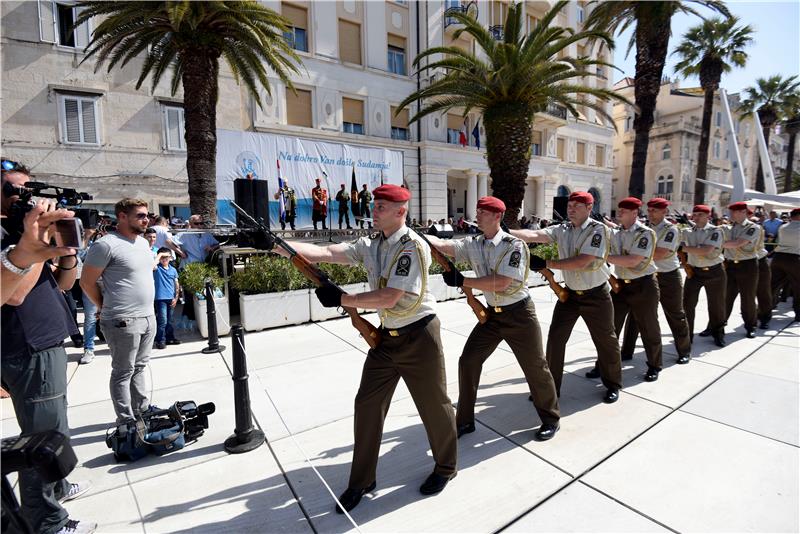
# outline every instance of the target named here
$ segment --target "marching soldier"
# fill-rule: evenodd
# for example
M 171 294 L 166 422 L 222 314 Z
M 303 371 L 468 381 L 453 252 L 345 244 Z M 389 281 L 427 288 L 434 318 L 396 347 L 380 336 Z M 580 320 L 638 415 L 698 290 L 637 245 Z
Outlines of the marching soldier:
M 318 222 L 322 222 L 322 230 L 328 229 L 326 221 L 327 217 L 327 213 L 328 191 L 321 186 L 321 181 L 318 177 L 316 180 L 316 186 L 311 190 L 312 198 L 312 220 L 314 228 L 316 231 Z
M 546 268 L 562 270 L 570 297 L 564 302 L 556 302 L 546 346 L 547 362 L 551 370 L 559 396 L 562 379 L 566 345 L 575 323 L 579 317 L 583 319 L 589 330 L 598 353 L 598 367 L 602 381 L 607 389 L 603 402 L 612 403 L 618 400 L 622 382 L 620 351 L 613 318 L 614 312 L 608 282 L 610 271 L 606 263 L 609 249 L 609 235 L 605 225 L 589 217 L 594 200 L 591 194 L 586 192 L 574 192 L 568 197 L 567 213 L 569 221 L 541 230 L 512 230 L 511 234 L 527 242 L 546 243 L 554 242 L 558 245 L 559 260 L 543 260 L 535 256 L 531 258 L 531 269 L 536 270 Z
M 772 261 L 772 289 L 774 297 L 778 296 L 781 289 L 787 283 L 792 290 L 793 299 L 794 321 L 800 321 L 800 208 L 796 208 L 791 211 L 790 223 L 779 226 L 775 250 Z
M 323 306 L 377 309 L 381 322 L 382 341 L 377 348 L 369 350 L 363 367 L 361 381 L 355 400 L 355 439 L 350 478 L 348 488 L 339 498 L 342 507 L 349 512 L 359 503 L 362 496 L 376 488 L 376 470 L 385 418 L 398 381 L 403 379 L 414 401 L 426 430 L 435 463 L 434 469 L 419 489 L 423 495 L 439 493 L 456 474 L 457 442 L 454 410 L 446 391 L 445 365 L 440 335 L 440 323 L 434 312 L 435 299 L 429 291 L 427 275 L 431 262 L 430 247 L 404 224 L 410 193 L 407 189 L 387 184 L 375 189 L 374 223 L 381 234 L 378 239 L 363 237 L 354 242 L 321 247 L 310 244 L 293 242 L 292 247 L 310 261 L 349 264 L 362 264 L 367 268 L 370 291 L 357 294 L 344 294 L 332 287 L 317 288 L 316 294 Z M 280 248 L 275 250 L 283 256 L 288 254 Z
M 695 310 L 701 289 L 705 286 L 709 313 L 709 330 L 717 346 L 724 347 L 725 298 L 726 276 L 721 253 L 723 240 L 722 230 L 708 223 L 712 211 L 707 205 L 694 205 L 693 210 L 694 227 L 684 230 L 682 240 L 684 244 L 683 251 L 687 253 L 688 258 L 687 263 L 693 267 L 694 275 L 686 279 L 683 290 L 683 304 L 690 332 L 690 339 L 693 339 Z
M 772 317 L 773 297 L 771 283 L 771 268 L 767 257 L 769 253 L 766 248 L 766 241 L 765 228 L 760 225 L 760 239 L 756 247 L 757 252 L 758 270 L 757 303 L 757 308 L 759 328 L 768 330 L 770 321 Z
M 656 234 L 656 249 L 653 257 L 659 290 L 659 300 L 670 328 L 678 355 L 677 364 L 686 364 L 690 361 L 691 345 L 688 325 L 682 302 L 683 284 L 679 271 L 680 263 L 676 252 L 681 243 L 680 229 L 665 218 L 670 202 L 662 198 L 652 198 L 647 204 L 649 225 Z M 631 359 L 633 348 L 639 332 L 636 323 L 629 316 L 622 346 L 622 360 Z
M 341 189 L 337 193 L 335 199 L 338 203 L 338 208 L 339 218 L 338 223 L 340 231 L 342 228 L 342 221 L 345 220 L 347 229 L 352 229 L 349 218 L 348 207 L 350 197 L 345 188 L 345 184 L 341 184 Z
M 506 208 L 500 199 L 490 196 L 479 199 L 476 214 L 477 225 L 484 235 L 456 240 L 444 240 L 433 237 L 429 238 L 441 252 L 471 265 L 477 276 L 466 278 L 457 271 L 442 273 L 449 286 L 474 288 L 483 291 L 488 305 L 488 319 L 486 323 L 479 323 L 473 328 L 459 360 L 459 396 L 456 415 L 458 437 L 475 431 L 474 410 L 482 366 L 502 340 L 508 343 L 525 375 L 535 407 L 542 423 L 535 436 L 539 441 L 550 440 L 559 429 L 560 416 L 555 384 L 544 354 L 541 332 L 534 306 L 527 288 L 530 254 L 525 243 L 501 230 L 500 223 Z
M 662 367 L 662 353 L 661 334 L 658 317 L 659 288 L 654 275 L 657 269 L 653 262 L 657 238 L 655 232 L 638 221 L 639 210 L 642 205 L 642 201 L 634 197 L 628 197 L 618 203 L 618 216 L 621 226 L 613 231 L 611 242 L 612 254 L 608 256 L 608 262 L 614 265 L 617 277 L 621 285 L 619 293 L 612 294 L 615 329 L 618 337 L 630 312 L 641 332 L 648 361 L 648 370 L 644 377 L 646 381 L 656 381 Z
M 747 337 L 754 338 L 757 324 L 757 316 L 756 297 L 759 271 L 758 260 L 758 244 L 761 237 L 761 229 L 747 218 L 747 204 L 743 202 L 737 202 L 728 206 L 732 220 L 734 224 L 730 227 L 725 228 L 726 239 L 723 244 L 723 250 L 727 280 L 725 305 L 726 309 L 725 322 L 730 317 L 737 294 L 741 295 L 740 302 L 741 310 Z

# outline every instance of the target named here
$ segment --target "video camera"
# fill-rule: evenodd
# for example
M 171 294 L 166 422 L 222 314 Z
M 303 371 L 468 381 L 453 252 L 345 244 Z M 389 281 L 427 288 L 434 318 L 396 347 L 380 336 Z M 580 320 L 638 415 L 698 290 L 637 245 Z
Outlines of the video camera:
M 157 420 L 172 421 L 183 420 L 185 437 L 188 442 L 199 438 L 209 426 L 208 416 L 215 412 L 215 404 L 211 402 L 198 405 L 193 401 L 178 401 L 169 408 L 150 412 L 143 414 L 143 418 L 152 432 L 158 424 Z
M 76 208 L 76 218 L 80 219 L 85 229 L 97 227 L 98 214 L 97 210 L 79 208 L 84 200 L 92 200 L 93 196 L 87 193 L 77 191 L 71 188 L 64 188 L 41 182 L 29 181 L 23 186 L 17 186 L 7 182 L 3 182 L 2 189 L 4 197 L 18 196 L 19 198 L 10 208 L 3 226 L 10 235 L 20 235 L 23 229 L 23 220 L 25 216 L 34 206 L 33 197 L 56 199 L 60 208 L 71 209 Z

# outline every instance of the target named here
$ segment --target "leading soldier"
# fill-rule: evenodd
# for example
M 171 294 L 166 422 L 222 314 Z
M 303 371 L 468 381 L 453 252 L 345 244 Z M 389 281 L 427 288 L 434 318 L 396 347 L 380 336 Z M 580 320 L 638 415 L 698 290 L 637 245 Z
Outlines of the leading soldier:
M 387 184 L 374 189 L 375 207 L 373 214 L 375 227 L 382 232 L 377 239 L 363 237 L 354 242 L 321 247 L 311 244 L 292 242 L 292 247 L 310 261 L 347 264 L 363 264 L 367 271 L 371 291 L 355 294 L 344 294 L 335 287 L 318 288 L 316 293 L 323 306 L 377 309 L 381 322 L 382 341 L 377 348 L 369 350 L 363 367 L 361 381 L 355 400 L 354 443 L 353 460 L 348 488 L 338 499 L 347 512 L 354 508 L 364 495 L 376 488 L 376 470 L 385 418 L 398 381 L 403 379 L 418 410 L 427 434 L 435 463 L 434 469 L 419 489 L 423 495 L 439 493 L 456 474 L 457 442 L 454 410 L 446 391 L 445 365 L 440 335 L 440 323 L 434 312 L 435 300 L 428 287 L 428 272 L 431 262 L 430 247 L 404 225 L 411 193 L 407 189 Z M 286 252 L 278 248 L 277 252 L 286 257 Z
M 781 226 L 778 230 L 772 264 L 772 284 L 773 298 L 777 299 L 783 286 L 787 285 L 791 288 L 793 297 L 793 309 L 795 314 L 794 321 L 800 321 L 800 208 L 796 208 L 791 211 L 790 222 Z
M 544 354 L 541 332 L 534 305 L 527 288 L 530 254 L 525 243 L 501 230 L 500 223 L 506 208 L 502 200 L 494 197 L 483 197 L 477 202 L 476 221 L 484 235 L 455 240 L 444 240 L 433 237 L 429 238 L 436 248 L 459 261 L 469 263 L 477 277 L 464 277 L 457 271 L 443 273 L 446 283 L 451 286 L 472 288 L 483 291 L 488 305 L 488 321 L 475 325 L 465 345 L 459 361 L 459 395 L 456 417 L 458 437 L 475 431 L 474 408 L 483 364 L 502 340 L 508 343 L 525 375 L 535 407 L 542 423 L 535 436 L 539 441 L 550 440 L 559 429 L 560 416 L 555 384 Z
M 617 402 L 622 384 L 620 350 L 613 320 L 614 312 L 608 282 L 610 271 L 606 263 L 609 250 L 609 235 L 605 225 L 589 217 L 594 200 L 589 192 L 573 192 L 568 199 L 567 210 L 568 222 L 541 230 L 512 230 L 511 234 L 527 242 L 546 243 L 554 242 L 558 245 L 559 260 L 543 260 L 535 256 L 531 258 L 531 268 L 535 270 L 545 268 L 562 270 L 569 296 L 566 302 L 556 301 L 546 346 L 547 362 L 551 370 L 559 396 L 562 379 L 566 344 L 579 316 L 586 323 L 598 353 L 598 365 L 602 382 L 608 389 L 602 401 L 609 403 Z
M 759 248 L 758 244 L 761 237 L 761 230 L 759 226 L 750 221 L 747 216 L 747 204 L 743 202 L 736 202 L 728 206 L 733 225 L 724 229 L 727 238 L 722 244 L 727 279 L 725 305 L 725 322 L 730 317 L 736 296 L 740 294 L 740 306 L 746 332 L 746 337 L 754 339 L 758 315 L 756 304 L 756 298 L 759 274 L 758 257 Z

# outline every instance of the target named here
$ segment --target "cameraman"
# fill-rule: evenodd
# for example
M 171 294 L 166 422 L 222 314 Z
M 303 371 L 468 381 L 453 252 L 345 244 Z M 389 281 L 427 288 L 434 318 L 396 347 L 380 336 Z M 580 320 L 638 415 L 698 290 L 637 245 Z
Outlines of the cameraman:
M 77 260 L 74 254 L 58 256 L 57 264 L 35 263 L 35 259 L 67 253 L 64 249 L 45 251 L 50 238 L 49 225 L 57 219 L 73 216 L 71 212 L 56 213 L 54 202 L 41 201 L 32 206 L 20 197 L 30 193 L 24 186 L 30 179 L 28 170 L 17 162 L 2 160 L 2 194 L 3 236 L 2 245 L 9 263 L 3 262 L 4 271 L 29 267 L 27 273 L 23 271 L 16 287 L 2 307 L 2 386 L 10 392 L 21 434 L 25 436 L 54 429 L 69 437 L 66 397 L 67 380 L 66 375 L 67 355 L 63 345 L 64 339 L 77 332 L 77 327 L 68 310 L 61 291 L 74 283 Z M 72 485 L 65 480 L 54 483 L 45 483 L 34 468 L 20 471 L 19 480 L 22 512 L 35 532 L 50 534 L 56 532 L 93 532 L 96 525 L 69 519 L 67 511 L 59 503 L 78 497 L 89 489 L 87 481 Z M 38 251 L 38 256 L 24 253 L 32 249 Z

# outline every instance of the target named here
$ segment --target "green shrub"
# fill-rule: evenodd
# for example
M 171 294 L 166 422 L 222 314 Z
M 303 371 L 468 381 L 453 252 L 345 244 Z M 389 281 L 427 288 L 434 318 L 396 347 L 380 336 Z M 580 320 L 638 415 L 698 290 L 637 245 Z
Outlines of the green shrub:
M 532 254 L 546 260 L 555 260 L 559 259 L 558 246 L 554 243 L 550 243 L 548 244 L 540 244 L 536 246 L 531 249 L 531 254 Z
M 198 293 L 203 295 L 205 288 L 205 283 L 206 279 L 210 279 L 214 289 L 220 289 L 224 287 L 224 281 L 220 275 L 216 267 L 200 262 L 197 262 L 186 265 L 179 275 L 179 281 L 184 291 L 193 294 Z
M 312 286 L 286 258 L 272 255 L 253 256 L 241 271 L 236 271 L 230 278 L 230 286 L 244 294 L 255 294 L 279 292 L 306 288 Z

